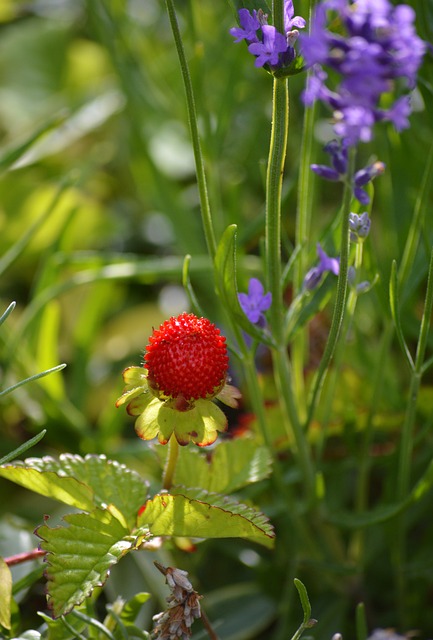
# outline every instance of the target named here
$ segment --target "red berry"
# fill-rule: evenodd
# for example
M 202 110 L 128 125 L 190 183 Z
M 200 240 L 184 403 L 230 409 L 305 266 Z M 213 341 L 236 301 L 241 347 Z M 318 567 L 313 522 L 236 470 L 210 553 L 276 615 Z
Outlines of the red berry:
M 199 318 L 193 314 L 183 313 L 177 317 L 173 317 L 163 323 L 158 330 L 154 330 L 145 352 L 145 366 L 148 371 L 148 385 L 159 396 L 183 399 L 187 401 L 215 397 L 225 384 L 228 366 L 228 358 L 225 337 L 221 336 L 219 329 L 206 318 Z

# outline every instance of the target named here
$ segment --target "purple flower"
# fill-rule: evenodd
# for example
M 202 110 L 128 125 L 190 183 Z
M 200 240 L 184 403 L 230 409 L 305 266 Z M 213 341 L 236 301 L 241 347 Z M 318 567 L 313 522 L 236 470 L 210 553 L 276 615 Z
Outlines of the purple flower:
M 249 52 L 256 56 L 255 67 L 262 67 L 266 64 L 273 66 L 277 66 L 279 62 L 279 53 L 285 53 L 287 49 L 287 39 L 281 34 L 271 25 L 263 25 L 261 29 L 263 36 L 263 42 L 252 43 L 248 48 Z
M 362 205 L 369 204 L 370 198 L 367 192 L 362 188 L 378 176 L 383 174 L 385 170 L 385 165 L 382 161 L 377 161 L 372 164 L 365 167 L 354 174 L 354 187 L 353 189 L 354 195 Z
M 294 16 L 294 9 L 292 0 L 284 0 L 284 9 L 283 7 L 284 15 L 284 27 L 286 34 L 292 31 L 294 27 L 298 29 L 301 29 L 305 27 L 306 23 L 305 19 L 299 16 Z
M 330 154 L 332 168 L 326 165 L 316 164 L 310 165 L 311 170 L 322 178 L 332 181 L 345 182 L 348 165 L 348 140 L 345 138 L 339 141 L 333 140 L 326 144 L 323 150 Z M 363 187 L 385 171 L 385 164 L 379 160 L 373 163 L 356 172 L 353 179 L 353 194 L 361 204 L 365 205 L 370 202 L 370 197 Z
M 258 42 L 258 40 L 256 32 L 261 26 L 257 17 L 257 13 L 254 9 L 252 16 L 246 8 L 238 10 L 240 26 L 230 29 L 230 33 L 235 39 L 235 44 L 245 39 L 249 43 Z
M 335 122 L 335 132 L 350 145 L 371 140 L 374 123 L 384 120 L 392 122 L 398 131 L 407 127 L 410 108 L 407 92 L 415 87 L 418 70 L 427 46 L 417 35 L 414 27 L 415 13 L 408 5 L 393 6 L 389 0 L 325 0 L 317 6 L 313 17 L 310 34 L 301 35 L 301 50 L 307 64 L 312 70 L 307 88 L 303 95 L 304 104 L 311 105 L 316 99 L 325 102 L 333 111 Z M 397 90 L 396 100 L 387 111 L 380 107 L 382 95 Z M 337 34 L 327 29 L 328 18 L 340 26 Z M 332 69 L 329 75 L 324 69 Z
M 248 289 L 248 294 L 240 293 L 238 295 L 239 302 L 245 314 L 251 323 L 259 326 L 263 328 L 267 322 L 263 313 L 271 307 L 272 299 L 272 294 L 269 292 L 265 294 L 263 285 L 257 278 L 250 278 Z
M 266 65 L 274 69 L 282 67 L 288 67 L 293 61 L 296 56 L 294 46 L 299 34 L 298 29 L 304 28 L 306 23 L 302 17 L 294 15 L 293 0 L 284 0 L 284 34 L 278 32 L 274 26 L 267 23 L 267 15 L 260 9 L 251 13 L 245 8 L 238 10 L 240 27 L 229 29 L 236 42 L 244 40 L 249 44 L 248 51 L 256 56 L 255 67 L 262 67 Z
M 304 279 L 303 285 L 306 290 L 311 290 L 317 287 L 325 273 L 330 272 L 337 276 L 338 276 L 340 267 L 338 258 L 329 257 L 323 250 L 319 242 L 317 245 L 317 252 L 319 259 L 319 264 L 308 271 Z

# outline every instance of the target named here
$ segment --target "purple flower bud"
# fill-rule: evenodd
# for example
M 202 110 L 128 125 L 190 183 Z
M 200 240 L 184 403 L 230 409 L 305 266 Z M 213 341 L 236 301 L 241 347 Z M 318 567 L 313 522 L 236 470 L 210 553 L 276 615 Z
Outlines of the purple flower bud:
M 339 181 L 341 177 L 339 173 L 334 169 L 325 165 L 311 164 L 310 169 L 319 176 L 327 180 L 334 181 Z
M 364 212 L 360 215 L 353 213 L 349 213 L 349 219 L 350 237 L 351 241 L 355 243 L 365 240 L 369 233 L 371 225 L 371 220 L 369 217 L 368 212 Z
M 311 290 L 317 287 L 325 273 L 330 272 L 338 276 L 340 267 L 338 258 L 329 257 L 323 250 L 319 242 L 317 245 L 317 252 L 319 259 L 319 264 L 308 271 L 304 279 L 303 286 L 306 290 Z

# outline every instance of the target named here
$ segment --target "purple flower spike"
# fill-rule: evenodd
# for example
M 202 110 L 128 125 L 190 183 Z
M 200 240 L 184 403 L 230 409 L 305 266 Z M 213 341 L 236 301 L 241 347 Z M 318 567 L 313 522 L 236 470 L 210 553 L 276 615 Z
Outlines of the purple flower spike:
M 303 285 L 306 290 L 311 290 L 317 287 L 322 279 L 323 275 L 327 272 L 331 272 L 338 277 L 340 265 L 338 258 L 329 257 L 323 250 L 319 242 L 317 245 L 317 252 L 319 259 L 319 264 L 308 271 L 304 279 Z
M 272 294 L 269 292 L 265 294 L 263 285 L 257 278 L 250 278 L 248 289 L 248 294 L 240 293 L 238 295 L 239 302 L 245 314 L 251 323 L 259 326 L 263 328 L 267 322 L 263 313 L 270 308 L 272 301 Z
M 316 5 L 309 34 L 300 34 L 302 54 L 306 63 L 312 70 L 307 88 L 303 95 L 304 103 L 309 106 L 317 99 L 328 105 L 333 113 L 336 134 L 345 139 L 346 143 L 352 146 L 372 140 L 374 123 L 385 120 L 391 122 L 398 131 L 409 126 L 408 116 L 411 110 L 408 93 L 415 87 L 418 70 L 428 46 L 417 35 L 415 29 L 415 12 L 410 6 L 403 4 L 396 6 L 388 0 L 324 0 Z M 394 102 L 388 110 L 381 108 L 382 94 L 395 92 Z M 329 25 L 338 24 L 338 32 L 331 31 Z

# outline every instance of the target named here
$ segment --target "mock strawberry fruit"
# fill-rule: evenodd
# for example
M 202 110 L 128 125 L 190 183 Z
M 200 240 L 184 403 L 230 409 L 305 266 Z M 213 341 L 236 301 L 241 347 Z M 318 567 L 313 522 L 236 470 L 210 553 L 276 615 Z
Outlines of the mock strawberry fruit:
M 227 383 L 228 358 L 225 340 L 217 327 L 205 318 L 199 318 L 193 314 L 183 313 L 177 317 L 169 319 L 153 332 L 145 351 L 144 368 L 134 366 L 126 368 L 122 375 L 126 385 L 123 393 L 116 403 L 116 407 L 126 403 L 128 413 L 136 417 L 135 429 L 141 439 L 150 440 L 157 437 L 161 444 L 166 444 L 173 433 L 180 445 L 186 445 L 191 441 L 200 446 L 207 446 L 215 441 L 218 432 L 227 429 L 227 417 L 212 400 L 217 399 L 232 407 L 237 407 L 240 391 Z
M 154 331 L 146 348 L 145 365 L 148 372 L 148 383 L 155 395 L 161 398 L 175 398 L 189 402 L 200 398 L 209 399 L 217 395 L 225 384 L 228 366 L 228 358 L 225 337 L 221 336 L 219 329 L 206 318 L 199 318 L 193 314 L 183 313 L 164 322 L 159 329 Z

